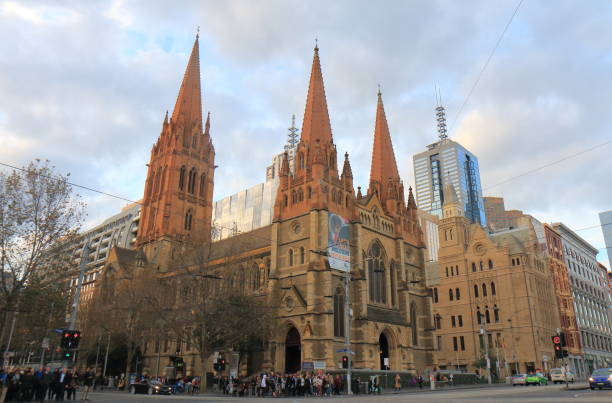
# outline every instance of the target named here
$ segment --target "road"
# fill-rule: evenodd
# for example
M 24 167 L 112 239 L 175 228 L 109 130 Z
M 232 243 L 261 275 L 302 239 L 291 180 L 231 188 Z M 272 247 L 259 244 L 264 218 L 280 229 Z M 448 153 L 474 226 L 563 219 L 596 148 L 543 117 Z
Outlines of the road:
M 586 403 L 612 402 L 612 390 L 572 390 L 568 391 L 557 385 L 550 385 L 541 387 L 502 387 L 413 392 L 409 392 L 397 394 L 346 396 L 341 396 L 330 398 L 304 398 L 300 397 L 290 398 L 268 398 L 228 397 L 209 395 L 191 396 L 185 395 L 165 396 L 132 395 L 125 393 L 113 392 L 95 393 L 89 394 L 93 403 L 158 403 L 235 402 L 249 403 L 270 401 L 292 403 L 298 403 L 336 400 L 340 402 L 380 402 L 389 403 L 398 402 L 441 403 L 445 402 L 462 403 L 567 403 L 575 402 Z

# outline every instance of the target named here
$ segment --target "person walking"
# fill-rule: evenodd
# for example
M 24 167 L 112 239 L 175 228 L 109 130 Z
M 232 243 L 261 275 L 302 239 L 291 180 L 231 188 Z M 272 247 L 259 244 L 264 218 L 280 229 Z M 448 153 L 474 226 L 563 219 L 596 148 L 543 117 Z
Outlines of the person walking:
M 72 379 L 72 375 L 65 367 L 62 371 L 57 373 L 55 381 L 55 400 L 59 402 L 64 402 L 64 396 L 67 384 L 68 386 Z
M 95 374 L 88 368 L 83 375 L 83 381 L 82 385 L 83 387 L 81 395 L 81 401 L 85 401 L 89 400 L 88 395 L 93 383 Z
M 401 388 L 401 378 L 399 374 L 396 374 L 395 379 L 395 383 L 394 388 L 395 386 L 395 392 L 400 392 Z
M 422 389 L 423 387 L 424 380 L 422 376 L 420 375 L 418 375 L 417 382 L 419 386 L 419 389 Z

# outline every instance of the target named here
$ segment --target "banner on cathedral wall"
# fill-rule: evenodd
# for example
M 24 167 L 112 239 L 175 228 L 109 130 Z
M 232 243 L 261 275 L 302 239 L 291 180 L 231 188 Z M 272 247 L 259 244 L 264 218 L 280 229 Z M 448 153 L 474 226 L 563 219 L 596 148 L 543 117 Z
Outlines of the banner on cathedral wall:
M 328 213 L 328 260 L 331 268 L 347 272 L 350 271 L 350 229 L 348 220 L 338 215 L 330 213 Z

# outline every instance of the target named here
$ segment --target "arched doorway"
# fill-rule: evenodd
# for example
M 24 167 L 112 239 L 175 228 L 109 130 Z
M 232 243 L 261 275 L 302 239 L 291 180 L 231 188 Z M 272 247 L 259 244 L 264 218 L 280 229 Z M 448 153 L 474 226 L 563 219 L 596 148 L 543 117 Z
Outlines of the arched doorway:
M 384 333 L 380 335 L 379 339 L 380 361 L 380 369 L 382 370 L 386 370 L 390 369 L 389 354 L 389 346 L 387 338 L 384 334 Z
M 286 337 L 285 346 L 285 373 L 289 374 L 297 372 L 301 370 L 301 340 L 300 335 L 298 331 L 294 326 L 288 332 Z

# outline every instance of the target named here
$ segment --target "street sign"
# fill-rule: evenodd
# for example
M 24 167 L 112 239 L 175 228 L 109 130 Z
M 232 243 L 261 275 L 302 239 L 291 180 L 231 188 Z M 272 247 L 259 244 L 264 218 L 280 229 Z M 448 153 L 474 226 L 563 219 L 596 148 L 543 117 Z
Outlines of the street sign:
M 348 353 L 354 355 L 355 355 L 355 352 L 352 351 L 348 349 L 339 349 L 341 350 L 336 350 L 336 352 L 341 353 Z
M 44 337 L 42 341 L 41 346 L 42 349 L 48 349 L 50 346 L 50 341 L 48 337 Z
M 305 371 L 314 371 L 314 362 L 303 362 L 302 365 L 302 370 Z
M 55 332 L 59 334 L 62 334 L 64 331 L 64 329 L 58 329 L 60 328 L 56 329 L 55 328 Z
M 325 361 L 313 361 L 313 368 L 316 370 L 325 370 L 326 368 L 326 366 Z

